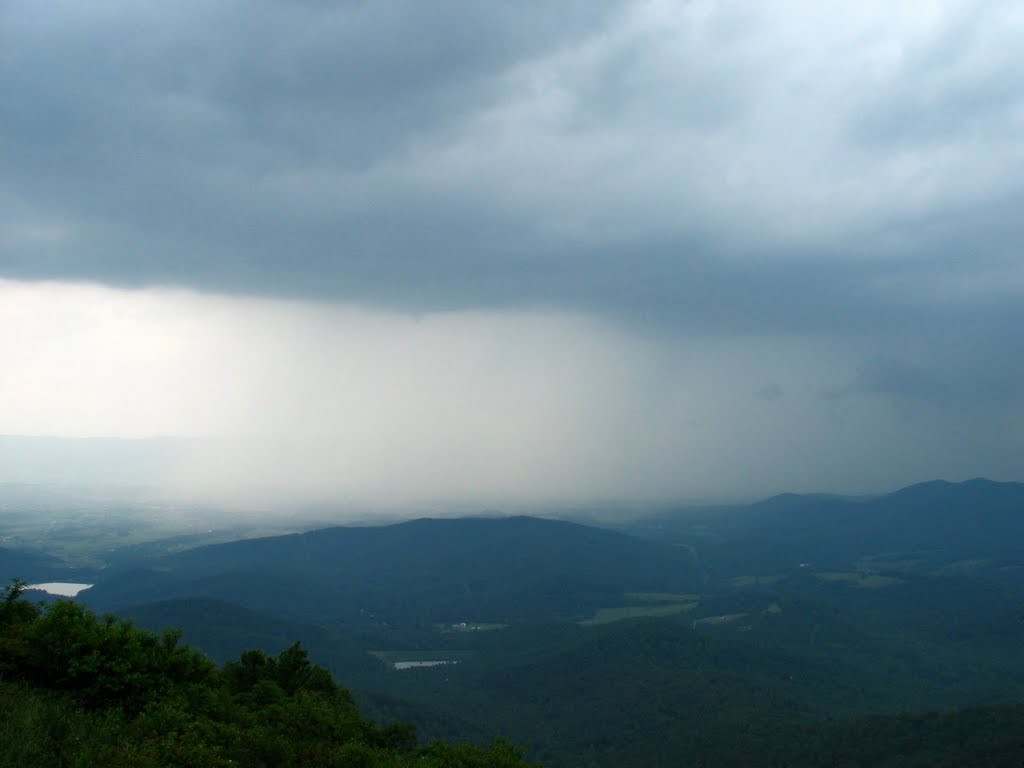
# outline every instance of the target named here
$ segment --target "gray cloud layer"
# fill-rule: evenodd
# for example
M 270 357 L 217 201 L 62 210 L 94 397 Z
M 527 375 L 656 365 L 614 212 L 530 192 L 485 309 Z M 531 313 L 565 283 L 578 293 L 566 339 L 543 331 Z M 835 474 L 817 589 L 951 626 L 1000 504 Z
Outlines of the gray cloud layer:
M 816 387 L 835 402 L 871 392 L 910 412 L 930 411 L 995 434 L 975 451 L 993 455 L 1020 449 L 1024 382 L 1024 92 L 1021 10 L 1010 2 L 920 4 L 764 2 L 623 3 L 213 2 L 164 4 L 10 1 L 0 12 L 0 278 L 98 281 L 125 286 L 180 285 L 201 290 L 348 301 L 411 312 L 498 308 L 554 308 L 596 314 L 666 340 L 764 337 L 768 346 L 793 338 L 826 338 L 854 362 L 849 380 Z M 785 400 L 785 390 L 757 380 L 749 388 Z

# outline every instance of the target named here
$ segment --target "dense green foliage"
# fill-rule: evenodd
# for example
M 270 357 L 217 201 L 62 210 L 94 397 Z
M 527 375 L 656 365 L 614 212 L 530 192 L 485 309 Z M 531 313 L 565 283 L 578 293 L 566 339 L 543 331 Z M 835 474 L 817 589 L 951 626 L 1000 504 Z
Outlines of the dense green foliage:
M 42 609 L 22 598 L 23 583 L 16 583 L 4 591 L 0 605 L 0 766 L 188 766 L 217 768 L 221 766 L 316 766 L 514 768 L 525 766 L 517 749 L 498 739 L 488 749 L 437 742 L 419 747 L 412 726 L 398 723 L 380 727 L 361 715 L 348 691 L 338 686 L 327 671 L 310 663 L 306 650 L 296 643 L 275 657 L 254 649 L 220 669 L 196 651 L 179 644 L 179 633 L 169 631 L 156 635 L 111 616 L 99 617 L 71 601 L 57 601 Z

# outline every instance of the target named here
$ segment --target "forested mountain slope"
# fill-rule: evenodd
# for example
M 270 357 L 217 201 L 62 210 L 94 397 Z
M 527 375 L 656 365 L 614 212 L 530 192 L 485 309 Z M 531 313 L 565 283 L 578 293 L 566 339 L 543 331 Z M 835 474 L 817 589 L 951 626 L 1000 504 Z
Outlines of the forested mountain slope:
M 748 505 L 678 509 L 643 518 L 622 527 L 632 534 L 663 542 L 669 541 L 695 548 L 707 573 L 718 576 L 769 572 L 810 564 L 822 567 L 854 563 L 864 556 L 897 555 L 948 562 L 982 556 L 1017 565 L 1024 564 L 1024 484 L 977 479 L 960 483 L 936 481 L 911 486 L 886 495 L 860 499 L 817 495 L 805 496 L 786 494 Z
M 696 583 L 692 559 L 686 550 L 601 529 L 566 522 L 521 517 L 515 518 L 424 519 L 383 527 L 345 527 L 198 548 L 153 561 L 149 568 L 107 573 L 84 597 L 96 609 L 122 609 L 145 602 L 195 596 L 214 597 L 290 619 L 350 628 L 390 624 L 418 625 L 469 620 L 495 622 L 583 618 L 628 591 L 692 591 Z
M 197 768 L 319 766 L 450 768 L 524 768 L 517 749 L 500 740 L 488 749 L 435 743 L 417 747 L 413 729 L 399 723 L 380 728 L 359 714 L 348 691 L 338 686 L 326 671 L 310 663 L 303 647 L 294 644 L 276 657 L 252 650 L 220 669 L 196 651 L 180 645 L 174 633 L 153 634 L 112 618 L 99 618 L 70 601 L 59 601 L 42 610 L 21 598 L 17 584 L 0 595 L 0 766 L 80 766 Z

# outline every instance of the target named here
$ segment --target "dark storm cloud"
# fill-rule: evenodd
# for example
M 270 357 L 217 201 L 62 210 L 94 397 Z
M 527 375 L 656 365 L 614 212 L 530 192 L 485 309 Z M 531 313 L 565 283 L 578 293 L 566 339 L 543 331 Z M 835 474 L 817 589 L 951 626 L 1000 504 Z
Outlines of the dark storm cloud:
M 130 287 L 180 286 L 200 291 L 346 303 L 415 315 L 440 310 L 584 313 L 669 349 L 710 341 L 753 357 L 760 344 L 781 368 L 744 360 L 743 398 L 778 410 L 808 396 L 847 410 L 852 402 L 873 404 L 865 422 L 884 424 L 881 402 L 956 424 L 984 410 L 977 433 L 1003 423 L 1006 434 L 979 454 L 1009 453 L 1018 443 L 1024 397 L 1024 167 L 1021 14 L 1012 3 L 861 4 L 780 2 L 607 3 L 201 2 L 172 4 L 15 2 L 0 6 L 0 278 L 97 282 Z M 793 356 L 794 380 L 783 376 L 794 339 L 850 363 L 846 367 L 805 352 Z M 865 427 L 863 446 L 878 438 Z
M 296 4 L 272 3 L 182 5 L 172 13 L 115 4 L 84 9 L 45 3 L 8 5 L 2 18 L 3 67 L 0 71 L 6 196 L 14 210 L 69 227 L 75 243 L 54 248 L 48 238 L 5 243 L 0 268 L 7 276 L 92 278 L 129 283 L 169 282 L 261 292 L 326 292 L 350 299 L 379 284 L 382 293 L 403 285 L 411 261 L 430 258 L 445 245 L 463 251 L 478 247 L 493 218 L 467 200 L 409 194 L 398 188 L 373 189 L 360 176 L 380 163 L 399 163 L 413 145 L 432 144 L 465 119 L 505 96 L 502 75 L 524 58 L 555 53 L 600 24 L 608 16 L 596 3 L 516 5 L 516 10 L 462 3 Z M 318 176 L 328 188 L 315 189 Z
M 129 285 L 180 284 L 215 290 L 357 300 L 420 309 L 506 304 L 563 304 L 703 329 L 873 322 L 888 306 L 864 288 L 889 273 L 892 258 L 941 274 L 952 250 L 969 248 L 979 267 L 1021 241 L 1019 217 L 1006 215 L 1020 197 L 1020 184 L 983 167 L 962 183 L 985 187 L 966 202 L 950 184 L 949 154 L 975 159 L 970 144 L 1008 127 L 1023 93 L 1003 72 L 1017 52 L 999 41 L 1000 11 L 947 13 L 922 36 L 910 30 L 877 44 L 882 53 L 854 51 L 847 71 L 816 49 L 810 34 L 790 28 L 803 17 L 784 5 L 775 14 L 753 4 L 698 3 L 684 10 L 651 6 L 576 4 L 219 3 L 149 8 L 120 4 L 10 3 L 0 18 L 4 205 L 21 224 L 0 243 L 0 275 L 98 280 Z M 921 204 L 905 206 L 885 168 L 919 161 Z M 830 152 L 822 167 L 799 168 L 801 153 Z M 835 120 L 851 143 L 826 144 Z M 800 64 L 817 65 L 818 73 L 797 73 Z

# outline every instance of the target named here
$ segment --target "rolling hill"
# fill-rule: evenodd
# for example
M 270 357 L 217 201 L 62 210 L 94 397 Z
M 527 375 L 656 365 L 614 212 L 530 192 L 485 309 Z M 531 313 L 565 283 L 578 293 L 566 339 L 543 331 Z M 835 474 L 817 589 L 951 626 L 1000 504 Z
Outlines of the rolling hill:
M 870 498 L 784 495 L 747 505 L 674 510 L 639 519 L 622 528 L 631 534 L 659 541 L 671 541 L 693 547 L 703 567 L 716 576 L 771 573 L 808 564 L 821 568 L 850 565 L 865 557 L 887 556 L 891 560 L 917 559 L 946 564 L 978 557 L 995 558 L 1006 564 L 1024 564 L 1024 484 L 977 479 L 959 483 L 936 481 L 911 486 L 889 494 Z
M 352 630 L 399 626 L 428 626 L 438 622 L 509 622 L 583 618 L 635 591 L 689 592 L 697 585 L 691 556 L 685 549 L 567 522 L 518 517 L 514 518 L 424 519 L 383 527 L 343 527 L 197 548 L 154 560 L 147 569 L 111 570 L 84 597 L 91 606 L 103 610 L 118 610 L 148 602 L 189 597 L 206 597 L 232 602 L 274 616 Z

